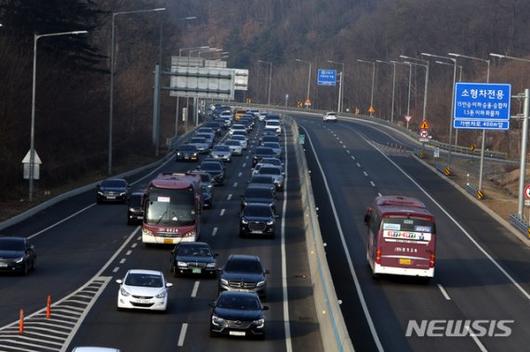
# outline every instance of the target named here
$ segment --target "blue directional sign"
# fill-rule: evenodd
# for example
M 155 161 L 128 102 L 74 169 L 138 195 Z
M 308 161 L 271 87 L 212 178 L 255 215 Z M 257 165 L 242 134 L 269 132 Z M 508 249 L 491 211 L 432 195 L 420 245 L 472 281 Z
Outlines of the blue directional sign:
M 454 116 L 453 125 L 454 128 L 468 129 L 481 129 L 504 130 L 509 129 L 510 113 L 511 84 L 483 83 L 464 83 L 458 82 L 455 87 Z
M 318 69 L 317 80 L 317 84 L 320 85 L 331 86 L 335 86 L 336 84 L 336 70 L 332 69 Z

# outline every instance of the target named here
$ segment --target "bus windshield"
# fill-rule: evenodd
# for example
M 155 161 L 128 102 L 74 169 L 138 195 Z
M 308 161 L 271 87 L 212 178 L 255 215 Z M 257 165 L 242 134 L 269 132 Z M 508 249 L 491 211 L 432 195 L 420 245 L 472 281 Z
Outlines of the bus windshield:
M 146 203 L 146 215 L 145 220 L 147 224 L 153 225 L 176 226 L 189 226 L 195 224 L 195 202 L 193 189 L 191 187 L 183 190 L 175 190 L 150 188 L 148 201 Z

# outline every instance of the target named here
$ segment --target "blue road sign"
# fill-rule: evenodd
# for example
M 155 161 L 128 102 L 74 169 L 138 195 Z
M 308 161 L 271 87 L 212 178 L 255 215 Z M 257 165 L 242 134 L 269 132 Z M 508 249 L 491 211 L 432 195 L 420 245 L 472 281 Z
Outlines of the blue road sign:
M 331 86 L 335 86 L 336 84 L 336 70 L 332 69 L 318 69 L 317 80 L 317 84 L 320 85 Z
M 470 129 L 478 129 L 505 130 L 509 129 L 510 115 L 511 84 L 485 83 L 466 83 L 458 82 L 455 87 L 454 117 L 453 124 L 453 128 Z

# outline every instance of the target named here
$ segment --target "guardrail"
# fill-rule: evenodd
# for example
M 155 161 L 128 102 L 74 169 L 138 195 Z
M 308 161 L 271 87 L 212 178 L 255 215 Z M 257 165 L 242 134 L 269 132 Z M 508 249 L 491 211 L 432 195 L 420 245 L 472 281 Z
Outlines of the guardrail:
M 301 196 L 304 218 L 304 225 L 307 253 L 313 290 L 313 297 L 319 323 L 324 349 L 328 351 L 340 351 L 349 352 L 354 350 L 339 304 L 328 264 L 318 221 L 312 187 L 307 165 L 307 161 L 302 147 L 298 142 L 299 131 L 296 123 L 291 118 L 287 118 L 293 133 L 293 139 L 300 182 Z
M 511 214 L 509 218 L 510 223 L 518 230 L 524 235 L 530 238 L 530 227 L 526 220 L 518 215 L 519 214 Z
M 421 144 L 418 140 L 418 133 L 404 127 L 383 119 L 366 115 L 355 115 L 351 113 L 341 113 L 338 117 L 343 117 L 356 118 L 374 122 L 383 125 L 385 125 L 400 131 L 415 140 L 417 144 Z M 481 150 L 476 148 L 472 148 L 463 146 L 456 146 L 434 140 L 425 143 L 426 146 L 432 148 L 437 147 L 445 151 L 450 151 L 467 155 L 480 156 Z M 235 103 L 231 101 L 230 105 L 235 105 L 245 107 L 256 107 L 266 109 L 277 109 L 285 111 L 313 113 L 322 114 L 328 110 L 308 109 L 260 104 Z M 507 153 L 496 151 L 486 150 L 484 155 L 488 158 L 493 159 L 507 160 Z

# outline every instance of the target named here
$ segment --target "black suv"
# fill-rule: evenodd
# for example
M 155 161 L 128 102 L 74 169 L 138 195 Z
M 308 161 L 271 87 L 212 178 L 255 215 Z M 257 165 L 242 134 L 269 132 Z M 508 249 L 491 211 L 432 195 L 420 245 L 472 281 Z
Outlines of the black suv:
M 275 212 L 275 198 L 274 191 L 270 189 L 259 187 L 251 186 L 246 189 L 244 195 L 241 196 L 241 210 L 247 205 L 251 203 L 257 203 L 267 205 L 271 207 Z
M 32 246 L 27 239 L 23 237 L 0 237 L 0 271 L 7 272 L 16 272 L 25 275 L 35 268 L 36 256 L 33 244 Z
M 276 216 L 271 206 L 267 204 L 251 203 L 246 205 L 241 212 L 240 221 L 240 236 L 243 237 L 249 235 L 253 235 L 275 237 L 275 220 Z
M 254 154 L 252 160 L 252 167 L 253 167 L 263 158 L 271 158 L 276 157 L 276 155 L 273 149 L 268 147 L 257 147 L 254 152 Z
M 267 306 L 263 306 L 259 298 L 255 293 L 243 292 L 222 292 L 216 300 L 210 304 L 211 309 L 210 316 L 210 336 L 214 337 L 219 335 L 238 336 L 244 337 L 248 336 L 253 337 L 265 338 L 265 322 L 264 311 L 270 308 Z
M 218 288 L 219 292 L 226 291 L 244 291 L 255 292 L 261 297 L 265 297 L 266 293 L 266 275 L 269 272 L 264 270 L 259 257 L 247 255 L 230 255 L 224 267 L 220 272 L 219 277 Z
M 199 157 L 199 155 L 198 157 L 199 152 L 196 146 L 191 144 L 186 144 L 179 147 L 178 148 L 176 152 L 176 161 L 197 161 Z
M 143 202 L 143 192 L 135 192 L 129 195 L 128 202 L 128 212 L 127 221 L 129 225 L 142 223 L 143 218 L 144 214 L 142 200 Z
M 212 179 L 212 183 L 215 185 L 223 185 L 225 176 L 223 165 L 221 163 L 213 161 L 202 161 L 199 167 L 199 170 L 207 173 L 211 175 Z
M 173 249 L 170 255 L 170 269 L 174 276 L 177 276 L 185 274 L 205 274 L 214 277 L 217 273 L 217 267 L 215 257 L 218 255 L 212 251 L 208 244 L 204 242 L 182 242 Z
M 127 181 L 124 179 L 108 179 L 101 182 L 96 186 L 96 199 L 98 204 L 104 201 L 121 202 L 126 202 L 128 195 L 128 191 L 129 187 Z

